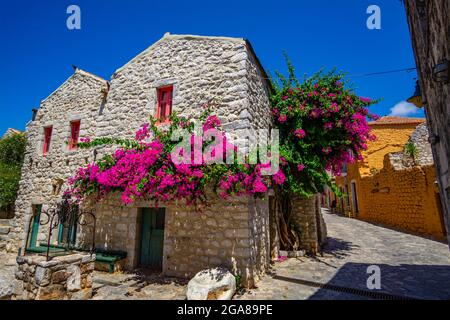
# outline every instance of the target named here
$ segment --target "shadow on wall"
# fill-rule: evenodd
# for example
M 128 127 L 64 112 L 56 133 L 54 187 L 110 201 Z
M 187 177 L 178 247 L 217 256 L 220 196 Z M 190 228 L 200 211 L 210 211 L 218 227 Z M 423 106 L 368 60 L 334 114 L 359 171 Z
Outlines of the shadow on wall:
M 420 299 L 450 299 L 450 265 L 418 265 L 404 264 L 397 266 L 382 264 L 376 265 L 380 267 L 381 281 L 381 290 L 369 290 L 367 286 L 367 280 L 372 273 L 367 273 L 368 267 L 372 264 L 356 263 L 346 263 L 328 283 L 324 286 L 320 287 L 316 293 L 309 298 L 316 300 L 339 299 L 386 299 L 390 300 L 395 299 L 409 298 Z M 315 286 L 315 283 L 305 283 L 306 285 Z

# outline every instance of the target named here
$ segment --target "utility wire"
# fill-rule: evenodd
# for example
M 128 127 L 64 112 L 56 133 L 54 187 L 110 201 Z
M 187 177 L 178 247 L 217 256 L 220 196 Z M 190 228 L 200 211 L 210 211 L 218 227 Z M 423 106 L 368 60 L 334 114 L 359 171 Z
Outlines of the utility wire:
M 416 67 L 412 67 L 410 68 L 400 69 L 387 71 L 377 72 L 363 74 L 359 74 L 349 75 L 349 77 L 358 77 L 369 76 L 378 75 L 395 73 L 402 72 L 413 72 L 411 71 L 416 70 Z
M 400 69 L 385 71 L 368 73 L 362 74 L 356 74 L 348 75 L 345 77 L 362 77 L 380 75 L 389 74 L 394 73 L 405 72 L 409 73 L 417 69 L 416 67 L 413 67 L 409 68 Z M 269 80 L 272 78 L 263 78 Z

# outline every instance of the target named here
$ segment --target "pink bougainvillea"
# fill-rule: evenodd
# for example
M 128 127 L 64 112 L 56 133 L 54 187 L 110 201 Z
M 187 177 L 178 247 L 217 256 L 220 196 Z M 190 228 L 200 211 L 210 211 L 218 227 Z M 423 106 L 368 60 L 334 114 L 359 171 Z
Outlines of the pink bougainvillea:
M 295 76 L 292 65 L 288 63 L 289 76 L 279 78 L 276 88 L 276 93 L 271 98 L 273 119 L 280 134 L 280 154 L 286 161 L 282 164 L 283 172 L 286 181 L 283 185 L 283 191 L 308 196 L 321 191 L 324 185 L 334 186 L 328 174 L 341 175 L 342 167 L 347 163 L 352 163 L 362 158 L 362 153 L 367 147 L 367 143 L 375 139 L 368 124 L 368 119 L 376 119 L 375 115 L 369 113 L 368 107 L 377 101 L 364 97 L 359 97 L 352 89 L 347 87 L 343 75 L 334 73 L 324 74 L 319 73 L 301 83 Z M 280 115 L 286 116 L 285 120 L 280 122 Z
M 215 186 L 216 192 L 225 199 L 232 195 L 243 195 L 260 196 L 264 195 L 274 182 L 279 185 L 284 183 L 285 177 L 282 171 L 278 171 L 273 178 L 261 175 L 261 169 L 264 165 L 207 164 L 203 156 L 203 148 L 196 149 L 197 144 L 202 145 L 202 138 L 192 133 L 190 138 L 191 154 L 186 154 L 189 163 L 180 163 L 172 161 L 172 150 L 176 147 L 168 136 L 171 130 L 163 131 L 146 122 L 135 134 L 135 143 L 131 141 L 126 142 L 127 147 L 120 148 L 111 155 L 97 162 L 81 168 L 68 181 L 69 186 L 64 195 L 78 201 L 82 201 L 86 196 L 94 194 L 101 198 L 112 192 L 119 192 L 123 203 L 128 205 L 139 199 L 149 199 L 157 202 L 171 202 L 177 200 L 185 200 L 187 205 L 199 205 L 206 199 L 206 185 Z M 208 115 L 203 122 L 202 126 L 204 130 L 216 129 L 221 125 L 218 116 Z M 228 152 L 238 152 L 237 147 L 231 144 L 223 136 L 223 153 L 225 157 Z M 109 140 L 93 140 L 80 145 L 85 148 L 111 141 Z M 181 123 L 187 128 L 188 120 L 175 118 L 171 125 L 175 127 Z M 149 139 L 153 130 L 155 140 L 148 142 L 142 142 Z M 181 147 L 179 155 L 187 151 Z M 223 132 L 217 131 L 216 134 L 224 136 Z M 204 113 L 209 114 L 209 110 Z

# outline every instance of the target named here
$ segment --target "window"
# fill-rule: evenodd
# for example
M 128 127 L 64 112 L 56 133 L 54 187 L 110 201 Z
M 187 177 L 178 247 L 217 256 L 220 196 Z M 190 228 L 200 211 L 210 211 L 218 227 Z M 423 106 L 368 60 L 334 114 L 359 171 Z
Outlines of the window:
M 157 92 L 158 96 L 157 111 L 156 117 L 157 117 L 159 123 L 166 123 L 169 121 L 169 117 L 172 111 L 172 104 L 173 86 L 171 86 L 167 87 L 159 88 Z
M 44 136 L 43 151 L 43 155 L 45 155 L 49 152 L 50 148 L 51 139 L 52 133 L 52 126 L 50 126 L 45 128 L 44 129 Z
M 69 150 L 73 150 L 77 149 L 77 147 L 80 131 L 80 121 L 73 121 L 70 123 L 71 127 L 71 135 L 69 141 Z

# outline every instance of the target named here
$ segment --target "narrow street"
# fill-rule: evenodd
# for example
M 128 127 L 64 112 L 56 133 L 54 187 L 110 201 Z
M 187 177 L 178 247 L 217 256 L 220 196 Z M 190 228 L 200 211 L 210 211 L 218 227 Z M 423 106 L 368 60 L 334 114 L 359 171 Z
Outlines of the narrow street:
M 450 251 L 446 244 L 376 226 L 366 222 L 330 214 L 324 211 L 324 218 L 327 224 L 329 240 L 322 257 L 313 258 L 305 257 L 297 259 L 290 259 L 281 263 L 276 263 L 272 275 L 267 275 L 259 283 L 257 288 L 237 297 L 237 299 L 395 299 L 407 298 L 428 299 L 450 299 Z M 368 290 L 367 285 L 367 280 L 369 276 L 366 269 L 371 265 L 376 265 L 380 267 L 381 273 L 381 290 Z

